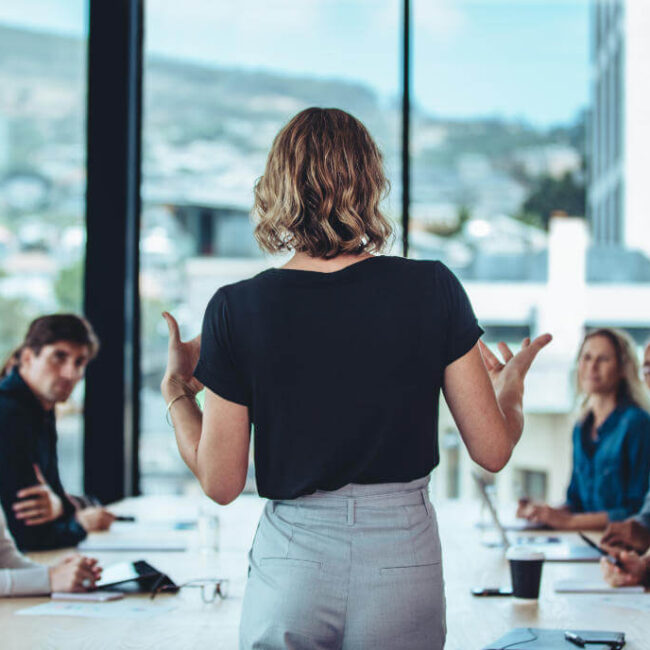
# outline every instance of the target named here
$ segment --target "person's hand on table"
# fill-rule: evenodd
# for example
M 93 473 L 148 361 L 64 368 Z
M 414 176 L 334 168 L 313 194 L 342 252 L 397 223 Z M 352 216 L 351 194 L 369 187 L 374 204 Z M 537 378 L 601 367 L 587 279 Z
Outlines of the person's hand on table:
M 536 506 L 544 505 L 540 502 L 533 501 L 527 498 L 521 498 L 518 500 L 518 504 L 516 513 L 516 517 L 521 518 L 528 519 L 531 514 Z
M 606 529 L 601 540 L 601 544 L 608 547 L 632 550 L 642 554 L 650 548 L 650 531 L 644 526 L 634 519 L 630 519 L 622 521 L 610 523 Z
M 168 358 L 166 370 L 161 385 L 161 391 L 166 402 L 168 403 L 180 394 L 195 395 L 203 389 L 203 385 L 192 375 L 199 359 L 200 349 L 200 335 L 186 342 L 181 341 L 179 327 L 177 322 L 172 315 L 167 312 L 162 312 L 169 329 Z
M 37 484 L 22 489 L 17 492 L 18 501 L 14 503 L 12 507 L 16 518 L 22 521 L 29 526 L 44 524 L 59 518 L 63 513 L 63 505 L 61 499 L 51 488 L 45 479 L 38 465 L 34 464 L 34 470 L 37 480 Z
M 51 592 L 83 592 L 88 590 L 94 588 L 96 581 L 101 577 L 101 568 L 98 564 L 96 559 L 77 555 L 71 555 L 66 557 L 59 563 L 49 568 Z
M 107 530 L 115 520 L 116 516 L 104 508 L 92 506 L 78 510 L 75 515 L 76 520 L 88 533 Z
M 558 529 L 570 529 L 572 524 L 573 516 L 570 512 L 563 508 L 554 508 L 546 504 L 540 503 L 529 503 L 519 507 L 517 512 L 518 516 L 522 517 L 534 523 L 543 524 L 551 528 Z
M 635 551 L 627 551 L 615 550 L 611 552 L 623 564 L 624 570 L 621 569 L 602 558 L 600 562 L 605 580 L 613 587 L 618 587 L 647 584 L 650 558 L 639 556 Z

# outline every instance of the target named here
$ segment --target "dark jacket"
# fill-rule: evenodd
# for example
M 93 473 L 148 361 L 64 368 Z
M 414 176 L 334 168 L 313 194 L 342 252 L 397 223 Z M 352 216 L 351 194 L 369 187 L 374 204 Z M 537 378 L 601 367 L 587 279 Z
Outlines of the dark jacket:
M 75 509 L 65 492 L 60 480 L 56 447 L 57 436 L 54 412 L 45 410 L 20 375 L 15 367 L 0 383 L 0 498 L 9 528 L 19 548 L 23 550 L 44 550 L 75 545 L 86 537 L 86 532 L 74 517 Z M 42 525 L 30 526 L 15 518 L 12 506 L 16 501 L 18 490 L 37 484 L 33 463 L 38 464 L 51 489 L 61 498 L 64 510 L 63 515 L 54 521 Z

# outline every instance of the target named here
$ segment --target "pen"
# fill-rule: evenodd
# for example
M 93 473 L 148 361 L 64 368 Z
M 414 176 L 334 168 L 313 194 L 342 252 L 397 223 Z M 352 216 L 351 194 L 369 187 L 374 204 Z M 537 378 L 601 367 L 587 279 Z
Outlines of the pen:
M 574 633 L 569 631 L 565 631 L 564 636 L 566 640 L 570 642 L 579 647 L 585 647 L 586 643 L 583 638 L 578 635 Z
M 118 515 L 115 517 L 115 521 L 122 522 L 135 522 L 135 518 L 134 516 L 122 515 Z
M 606 560 L 620 569 L 625 571 L 625 567 L 619 559 L 611 555 L 604 549 L 595 543 L 580 531 L 578 533 L 581 538 L 590 546 L 596 550 L 602 555 L 606 558 Z

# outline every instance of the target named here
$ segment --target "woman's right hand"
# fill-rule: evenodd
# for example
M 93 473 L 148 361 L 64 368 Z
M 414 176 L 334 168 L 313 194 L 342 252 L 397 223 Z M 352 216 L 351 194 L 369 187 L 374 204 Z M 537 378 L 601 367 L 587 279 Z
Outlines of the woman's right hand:
M 189 341 L 185 342 L 181 341 L 179 327 L 177 322 L 172 315 L 167 312 L 162 313 L 167 323 L 169 331 L 168 356 L 167 367 L 161 385 L 161 390 L 166 402 L 170 402 L 175 397 L 180 394 L 186 394 L 195 395 L 203 389 L 203 385 L 192 375 L 199 359 L 200 349 L 200 335 Z
M 611 586 L 616 587 L 639 585 L 645 584 L 649 568 L 647 562 L 649 558 L 639 556 L 635 551 L 613 551 L 615 555 L 625 568 L 622 569 L 612 564 L 603 557 L 600 562 L 604 578 Z
M 537 337 L 531 342 L 529 337 L 525 338 L 519 351 L 514 355 L 506 343 L 502 342 L 498 343 L 498 348 L 505 362 L 501 362 L 495 354 L 479 339 L 479 344 L 483 360 L 497 397 L 512 394 L 516 399 L 521 400 L 523 393 L 523 385 L 524 379 L 538 353 L 553 339 L 549 333 Z
M 94 587 L 96 582 L 101 575 L 101 569 L 97 563 L 97 559 L 76 555 L 72 555 L 66 557 L 59 563 L 49 568 L 51 592 L 83 592 Z

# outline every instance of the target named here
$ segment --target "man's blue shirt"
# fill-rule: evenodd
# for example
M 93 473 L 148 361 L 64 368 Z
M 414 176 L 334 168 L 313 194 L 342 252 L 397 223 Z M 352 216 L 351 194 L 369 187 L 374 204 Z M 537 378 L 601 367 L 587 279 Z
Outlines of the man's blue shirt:
M 575 425 L 573 432 L 573 471 L 567 494 L 567 504 L 572 513 L 607 511 L 610 521 L 621 520 L 639 513 L 648 487 L 650 472 L 650 414 L 635 405 L 627 403 L 618 405 L 597 430 L 597 440 L 591 440 L 591 431 L 593 424 L 593 414 L 588 414 L 586 418 Z

